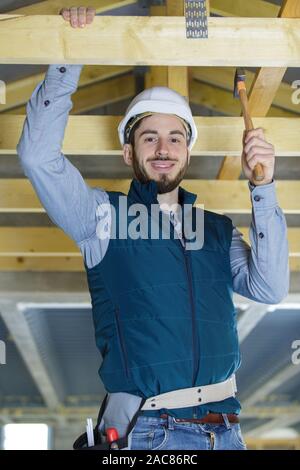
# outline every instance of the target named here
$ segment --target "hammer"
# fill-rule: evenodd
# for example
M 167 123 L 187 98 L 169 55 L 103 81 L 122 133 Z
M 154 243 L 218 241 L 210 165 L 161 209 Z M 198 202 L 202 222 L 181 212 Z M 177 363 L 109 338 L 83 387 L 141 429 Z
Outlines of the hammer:
M 245 127 L 246 131 L 252 130 L 254 127 L 249 112 L 248 105 L 248 101 L 245 82 L 246 77 L 245 72 L 243 68 L 237 68 L 236 71 L 234 81 L 234 97 L 237 98 L 239 97 L 241 102 L 242 108 L 242 112 L 244 119 Z M 262 165 L 258 162 L 254 168 L 254 177 L 256 181 L 262 181 L 264 178 L 264 174 Z

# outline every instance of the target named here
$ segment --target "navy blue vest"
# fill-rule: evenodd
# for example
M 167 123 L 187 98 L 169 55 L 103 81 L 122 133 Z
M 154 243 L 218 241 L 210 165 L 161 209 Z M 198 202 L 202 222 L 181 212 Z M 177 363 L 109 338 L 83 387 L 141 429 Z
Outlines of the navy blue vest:
M 233 228 L 232 221 L 228 217 L 204 210 L 204 243 L 202 249 L 186 250 L 178 238 L 163 239 L 163 224 L 159 221 L 159 238 L 111 238 L 107 251 L 102 261 L 91 269 L 85 265 L 92 303 L 96 342 L 103 359 L 99 374 L 108 393 L 127 392 L 146 398 L 173 390 L 224 381 L 236 371 L 240 363 L 240 358 L 236 325 L 236 312 L 232 298 L 232 278 L 229 254 Z M 126 198 L 128 207 L 137 202 L 145 205 L 150 226 L 153 221 L 150 210 L 151 204 L 158 204 L 156 181 L 143 184 L 133 179 L 127 196 L 118 192 L 107 192 L 118 217 L 120 195 Z M 207 412 L 238 413 L 241 405 L 234 397 L 221 402 L 167 411 L 173 416 L 179 418 L 203 417 Z M 179 200 L 181 204 L 194 204 L 197 196 L 179 187 Z M 168 410 L 143 411 L 143 415 L 158 416 Z M 200 209 L 192 207 L 193 218 Z M 128 227 L 133 219 L 131 215 L 128 219 Z M 174 235 L 174 229 L 170 227 L 170 233 Z M 115 227 L 118 236 L 118 221 Z

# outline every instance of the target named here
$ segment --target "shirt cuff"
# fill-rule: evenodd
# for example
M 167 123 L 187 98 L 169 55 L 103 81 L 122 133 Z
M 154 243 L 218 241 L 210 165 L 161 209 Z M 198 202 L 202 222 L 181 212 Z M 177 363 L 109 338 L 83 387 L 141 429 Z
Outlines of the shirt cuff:
M 51 64 L 48 68 L 45 78 L 48 82 L 53 80 L 56 81 L 58 80 L 61 83 L 69 85 L 73 88 L 77 89 L 78 83 L 83 65 L 71 64 Z
M 248 181 L 248 186 L 250 190 L 250 195 L 253 208 L 257 209 L 261 209 L 272 208 L 278 205 L 276 193 L 275 182 L 273 178 L 272 182 L 267 184 L 258 186 L 252 185 L 250 181 Z

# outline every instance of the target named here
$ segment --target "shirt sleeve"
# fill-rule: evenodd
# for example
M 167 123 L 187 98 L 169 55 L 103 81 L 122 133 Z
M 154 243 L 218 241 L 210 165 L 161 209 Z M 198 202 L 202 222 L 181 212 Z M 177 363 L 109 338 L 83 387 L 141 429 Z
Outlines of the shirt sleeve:
M 100 212 L 96 209 L 109 203 L 108 193 L 99 188 L 92 188 L 86 184 L 78 169 L 65 157 L 61 150 L 69 113 L 73 105 L 71 95 L 76 91 L 81 71 L 83 65 L 50 65 L 46 74 L 45 79 L 36 86 L 26 107 L 27 113 L 22 132 L 17 148 L 20 163 L 24 173 L 29 179 L 41 203 L 52 221 L 77 243 L 89 267 L 92 267 L 102 259 L 107 248 L 108 240 L 101 240 L 96 237 L 96 229 Z
M 275 184 L 274 179 L 271 183 L 259 186 L 254 186 L 248 181 L 252 206 L 252 218 L 249 231 L 250 247 L 243 238 L 243 234 L 235 227 L 233 229 L 230 258 L 234 292 L 258 302 L 269 304 L 278 304 L 288 294 L 289 286 L 289 253 L 286 220 L 282 210 L 278 205 L 276 197 Z

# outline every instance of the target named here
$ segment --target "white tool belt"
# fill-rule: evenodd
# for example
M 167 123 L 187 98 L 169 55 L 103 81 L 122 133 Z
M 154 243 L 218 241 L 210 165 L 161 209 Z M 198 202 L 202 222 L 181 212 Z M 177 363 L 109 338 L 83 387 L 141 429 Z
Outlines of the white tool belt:
M 234 397 L 237 391 L 236 384 L 235 375 L 233 375 L 225 381 L 219 383 L 208 385 L 182 389 L 177 390 L 161 394 L 147 399 L 141 410 L 152 410 L 165 408 L 169 409 L 184 408 L 201 405 L 208 403 L 221 401 L 231 397 Z

